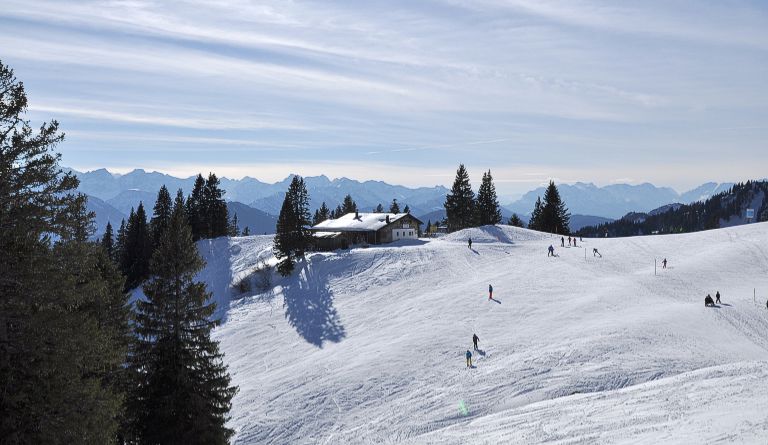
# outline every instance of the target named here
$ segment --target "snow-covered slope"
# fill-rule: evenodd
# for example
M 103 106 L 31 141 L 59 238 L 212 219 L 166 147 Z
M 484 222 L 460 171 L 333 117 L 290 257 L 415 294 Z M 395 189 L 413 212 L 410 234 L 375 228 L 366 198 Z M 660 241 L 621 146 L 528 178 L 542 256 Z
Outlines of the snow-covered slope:
M 271 290 L 247 292 L 233 300 L 231 286 L 257 267 L 257 258 L 270 256 L 270 236 L 213 240 L 199 246 L 209 265 L 201 276 L 208 281 L 227 320 L 215 331 L 239 391 L 233 402 L 231 426 L 236 429 L 235 444 L 491 443 L 764 443 L 768 434 L 768 245 L 768 223 L 689 234 L 615 239 L 584 239 L 577 248 L 560 248 L 559 238 L 505 226 L 471 229 L 438 239 L 309 256 L 290 279 L 275 278 Z M 481 338 L 472 369 L 466 369 L 464 358 L 474 332 Z M 723 303 L 716 308 L 704 308 L 703 297 L 720 290 Z M 558 258 L 547 258 L 547 245 L 555 244 Z M 487 285 L 493 284 L 495 301 L 488 301 Z M 666 256 L 669 268 L 661 269 L 660 260 Z M 592 248 L 598 248 L 603 258 L 593 257 Z M 654 275 L 654 258 L 659 260 L 658 274 Z M 472 236 L 472 250 L 465 241 Z

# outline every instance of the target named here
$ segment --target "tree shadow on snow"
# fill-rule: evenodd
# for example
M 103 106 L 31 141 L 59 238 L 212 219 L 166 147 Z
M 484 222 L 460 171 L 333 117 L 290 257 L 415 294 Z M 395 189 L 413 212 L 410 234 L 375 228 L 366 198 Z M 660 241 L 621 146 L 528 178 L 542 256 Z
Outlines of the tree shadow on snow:
M 293 273 L 292 280 L 283 286 L 284 304 L 286 311 L 286 318 L 304 340 L 321 349 L 324 341 L 340 342 L 345 336 L 345 330 L 333 305 L 333 295 L 323 274 L 318 274 L 314 272 L 312 267 L 304 261 L 300 261 Z

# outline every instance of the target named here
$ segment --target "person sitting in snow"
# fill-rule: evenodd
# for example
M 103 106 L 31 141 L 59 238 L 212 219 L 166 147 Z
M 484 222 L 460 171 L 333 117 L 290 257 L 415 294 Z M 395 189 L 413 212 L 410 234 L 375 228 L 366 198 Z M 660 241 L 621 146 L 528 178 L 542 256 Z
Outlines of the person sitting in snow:
M 705 307 L 714 307 L 714 302 L 711 296 L 708 294 L 705 298 Z
M 468 350 L 467 349 L 465 356 L 466 356 L 466 360 L 467 366 L 468 368 L 472 366 L 471 357 L 472 357 L 472 353 Z

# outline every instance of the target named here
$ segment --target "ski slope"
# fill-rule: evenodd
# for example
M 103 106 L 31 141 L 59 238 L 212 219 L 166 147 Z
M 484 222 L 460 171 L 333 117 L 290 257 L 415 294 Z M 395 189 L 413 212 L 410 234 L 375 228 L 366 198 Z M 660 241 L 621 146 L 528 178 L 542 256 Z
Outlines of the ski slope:
M 232 286 L 255 269 L 258 259 L 271 257 L 271 236 L 256 236 L 200 242 L 199 247 L 208 264 L 200 277 L 207 281 L 226 320 L 214 333 L 225 353 L 232 379 L 241 389 L 233 401 L 230 424 L 236 431 L 235 444 L 308 444 L 687 443 L 766 443 L 768 436 L 768 223 L 689 234 L 612 239 L 584 239 L 577 248 L 560 248 L 560 238 L 503 225 L 465 230 L 437 239 L 310 255 L 288 279 L 276 276 L 268 291 L 253 290 L 233 298 Z M 464 357 L 474 332 L 481 338 L 472 369 L 466 368 Z M 720 291 L 723 303 L 716 308 L 704 308 L 704 295 Z M 558 258 L 546 257 L 549 244 L 555 245 Z M 488 285 L 493 284 L 495 301 L 488 301 Z M 592 257 L 592 248 L 598 248 L 603 258 Z M 660 269 L 663 257 L 668 259 L 668 269 Z M 471 235 L 473 250 L 466 246 Z

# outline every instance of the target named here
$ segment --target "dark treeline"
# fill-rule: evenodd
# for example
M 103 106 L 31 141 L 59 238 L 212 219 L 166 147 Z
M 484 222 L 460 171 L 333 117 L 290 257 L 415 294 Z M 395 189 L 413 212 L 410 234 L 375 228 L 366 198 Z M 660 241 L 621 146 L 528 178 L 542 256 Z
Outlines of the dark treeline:
M 113 242 L 112 226 L 108 225 L 102 238 L 102 242 L 121 271 L 126 277 L 126 291 L 135 288 L 149 277 L 150 261 L 153 253 L 158 247 L 164 233 L 170 225 L 173 208 L 173 201 L 167 188 L 163 185 L 158 193 L 152 215 L 149 220 L 142 202 L 136 210 L 132 209 L 127 221 L 122 221 Z M 197 176 L 192 192 L 185 201 L 184 214 L 191 231 L 193 241 L 228 236 L 238 236 L 237 214 L 230 220 L 224 196 L 225 192 L 215 174 L 210 173 L 207 180 L 201 175 Z M 183 197 L 182 191 L 178 190 L 176 198 Z
M 687 205 L 671 206 L 667 211 L 651 215 L 645 214 L 630 214 L 619 220 L 595 226 L 584 227 L 576 233 L 581 236 L 598 237 L 609 236 L 613 237 L 646 235 L 656 233 L 685 233 L 719 228 L 722 221 L 745 216 L 746 210 L 757 196 L 768 196 L 768 181 L 748 181 L 733 186 L 730 190 L 717 194 L 702 202 L 697 202 Z M 768 199 L 763 198 L 759 207 L 754 209 L 753 222 L 768 221 Z
M 76 192 L 78 178 L 62 171 L 54 148 L 65 139 L 55 120 L 34 131 L 26 118 L 27 100 L 23 84 L 16 80 L 11 69 L 0 63 L 0 263 L 0 442 L 10 444 L 178 444 L 226 444 L 233 433 L 224 426 L 234 393 L 217 343 L 210 340 L 210 331 L 216 322 L 209 319 L 214 309 L 204 285 L 193 280 L 203 263 L 196 250 L 183 195 L 172 204 L 165 189 L 149 223 L 141 204 L 115 234 L 110 224 L 100 242 L 89 241 L 93 228 L 93 215 L 86 211 L 86 197 Z M 125 289 L 129 272 L 133 281 L 142 275 L 150 277 L 144 287 L 145 299 L 139 301 L 135 313 Z M 127 259 L 126 248 L 137 253 Z
M 449 231 L 455 231 L 467 228 L 501 223 L 502 218 L 495 188 L 490 170 L 483 173 L 481 184 L 476 197 L 471 187 L 468 172 L 462 163 L 458 169 L 450 192 L 446 197 L 444 205 L 446 212 L 446 223 Z
M 476 226 L 500 224 L 502 217 L 493 178 L 490 170 L 484 173 L 476 197 L 473 191 L 469 179 L 469 174 L 462 163 L 458 169 L 451 191 L 446 197 L 444 206 L 446 210 L 446 220 L 432 225 L 431 220 L 426 228 L 427 233 L 434 233 L 437 229 L 438 224 L 445 224 L 450 232 Z M 538 199 L 528 227 L 534 230 L 565 234 L 569 233 L 569 214 L 554 184 L 551 180 L 549 186 L 545 193 L 544 200 Z M 524 223 L 517 214 L 512 214 L 506 224 L 518 227 L 524 227 Z

